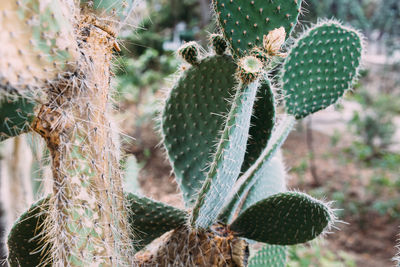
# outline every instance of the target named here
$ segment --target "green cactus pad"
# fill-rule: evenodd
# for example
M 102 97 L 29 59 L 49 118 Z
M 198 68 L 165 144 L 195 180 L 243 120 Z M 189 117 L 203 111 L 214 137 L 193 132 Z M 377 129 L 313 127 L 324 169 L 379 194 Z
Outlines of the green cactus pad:
M 219 216 L 219 220 L 225 223 L 230 222 L 239 205 L 251 188 L 255 187 L 255 183 L 260 179 L 265 181 L 270 179 L 270 167 L 269 163 L 271 159 L 276 153 L 286 139 L 293 127 L 294 123 L 294 116 L 288 116 L 280 120 L 275 127 L 268 143 L 257 160 L 240 178 L 236 186 L 231 195 L 229 203 L 224 208 Z M 279 187 L 270 190 L 281 190 L 281 186 L 284 181 L 280 181 L 275 184 Z M 270 193 L 277 193 L 279 192 L 274 192 L 270 191 Z M 264 198 L 268 196 L 265 194 Z
M 290 34 L 297 22 L 301 6 L 301 0 L 255 0 L 251 1 L 233 0 L 213 0 L 214 8 L 217 15 L 217 19 L 219 26 L 222 30 L 225 39 L 229 41 L 231 47 L 235 54 L 241 56 L 249 52 L 254 47 L 262 47 L 263 43 L 263 36 L 268 34 L 271 31 L 277 28 L 284 27 L 286 32 L 286 37 Z
M 140 197 L 133 194 L 127 194 L 126 197 L 128 201 L 128 208 L 131 212 L 130 217 L 130 222 L 135 233 L 136 238 L 135 245 L 134 243 L 136 249 L 140 249 L 148 244 L 152 241 L 160 236 L 164 233 L 183 225 L 186 223 L 187 213 L 184 211 L 162 203 L 150 199 L 145 197 Z
M 34 110 L 35 104 L 24 98 L 20 97 L 17 98 L 11 95 L 10 97 L 0 100 L 0 142 L 10 137 L 16 136 L 20 134 L 29 130 L 29 125 L 32 121 L 34 117 Z
M 292 114 L 298 119 L 302 118 L 317 111 L 325 108 L 335 103 L 351 86 L 357 76 L 360 65 L 362 53 L 362 38 L 359 33 L 334 21 L 328 21 L 317 25 L 306 32 L 297 42 L 290 52 L 285 61 L 283 67 L 282 82 L 286 100 L 286 108 L 288 113 Z
M 205 178 L 208 164 L 214 151 L 224 124 L 224 116 L 229 110 L 231 96 L 234 92 L 235 83 L 234 74 L 237 67 L 229 55 L 205 57 L 197 66 L 193 66 L 183 73 L 172 90 L 166 102 L 162 117 L 162 130 L 164 138 L 164 143 L 178 183 L 182 192 L 186 207 L 192 206 Z
M 197 66 L 193 66 L 184 72 L 172 90 L 166 102 L 162 116 L 162 130 L 164 138 L 164 143 L 187 207 L 192 206 L 205 178 L 211 158 L 224 124 L 224 115 L 230 110 L 231 100 L 236 82 L 234 77 L 237 66 L 229 55 L 217 56 L 203 58 Z M 270 136 L 274 121 L 275 111 L 273 95 L 269 81 L 265 80 L 257 93 L 257 99 L 251 120 L 250 137 L 247 146 L 247 151 L 242 171 L 246 170 L 255 160 L 261 152 L 260 147 L 264 147 Z
M 303 193 L 293 192 L 287 192 L 274 195 L 267 198 L 256 203 L 243 212 L 231 225 L 231 229 L 236 232 L 240 236 L 261 242 L 279 245 L 290 245 L 307 242 L 315 238 L 322 233 L 325 228 L 334 221 L 334 215 L 328 206 L 322 202 L 311 197 Z
M 12 228 L 8 237 L 8 246 L 9 250 L 8 261 L 11 267 L 18 267 L 39 266 L 42 262 L 49 251 L 49 246 L 42 250 L 43 245 L 41 241 L 41 234 L 43 227 L 43 223 L 46 217 L 44 213 L 46 208 L 46 203 L 48 202 L 48 198 L 44 198 L 32 205 L 27 212 L 21 215 Z M 51 266 L 50 263 L 44 266 Z
M 224 130 L 219 143 L 211 166 L 193 209 L 191 220 L 191 225 L 197 228 L 201 228 L 206 229 L 214 223 L 220 212 L 239 175 L 244 158 L 249 131 L 253 108 L 258 88 L 260 87 L 260 82 L 256 81 L 248 84 L 241 83 L 238 88 L 229 113 Z
M 271 245 L 268 244 L 264 246 L 250 259 L 248 266 L 249 267 L 284 267 L 286 266 L 287 256 L 287 249 L 285 246 Z
M 133 194 L 126 194 L 129 213 L 129 220 L 136 235 L 140 240 L 135 239 L 134 247 L 139 250 L 156 238 L 169 231 L 185 224 L 186 223 L 187 213 L 181 210 L 165 204 L 157 202 L 145 197 L 140 197 Z M 49 247 L 46 247 L 42 253 L 41 233 L 47 207 L 49 198 L 44 198 L 32 205 L 28 211 L 21 215 L 12 228 L 8 238 L 9 255 L 8 259 L 12 267 L 17 266 L 36 266 L 43 261 L 47 263 Z
M 275 121 L 275 108 L 274 97 L 270 83 L 269 79 L 265 79 L 262 85 L 259 89 L 257 93 L 256 101 L 254 105 L 253 116 L 251 120 L 251 125 L 249 134 L 250 136 L 247 143 L 247 147 L 245 159 L 243 163 L 241 171 L 244 172 L 255 162 L 260 155 L 263 149 L 266 145 L 271 136 Z

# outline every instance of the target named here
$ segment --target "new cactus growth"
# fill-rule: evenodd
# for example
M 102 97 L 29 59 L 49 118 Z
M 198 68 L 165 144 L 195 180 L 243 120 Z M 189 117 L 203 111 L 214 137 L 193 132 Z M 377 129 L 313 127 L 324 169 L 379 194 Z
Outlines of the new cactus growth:
M 186 43 L 178 52 L 185 62 L 179 77 L 167 97 L 161 117 L 161 131 L 165 148 L 184 199 L 186 210 L 180 210 L 139 196 L 123 194 L 116 150 L 106 113 L 109 85 L 111 52 L 115 47 L 114 21 L 104 25 L 97 17 L 109 13 L 98 10 L 88 16 L 87 11 L 97 7 L 108 10 L 97 1 L 78 9 L 78 19 L 74 25 L 77 33 L 76 40 L 80 54 L 72 72 L 64 72 L 45 87 L 49 101 L 42 108 L 31 126 L 46 139 L 53 158 L 55 184 L 54 193 L 47 199 L 43 214 L 34 206 L 27 214 L 40 216 L 17 222 L 9 236 L 10 249 L 19 250 L 14 244 L 34 242 L 19 251 L 10 253 L 10 262 L 39 262 L 75 266 L 95 264 L 107 266 L 131 265 L 146 266 L 284 266 L 286 259 L 285 245 L 304 243 L 317 237 L 334 223 L 335 217 L 330 206 L 303 193 L 287 191 L 283 160 L 279 150 L 292 128 L 295 121 L 336 102 L 350 86 L 357 76 L 362 54 L 362 38 L 359 33 L 334 21 L 324 21 L 312 27 L 296 41 L 294 46 L 285 53 L 282 47 L 295 26 L 301 10 L 301 1 L 266 1 L 214 0 L 213 5 L 222 35 L 214 34 L 210 37 L 211 49 L 205 54 L 195 42 Z M 278 112 L 276 91 L 268 73 L 273 68 L 281 68 L 281 76 L 275 77 L 282 89 L 286 112 Z M 40 243 L 21 234 L 35 236 L 35 224 L 43 228 L 43 239 L 49 252 L 44 255 L 29 253 Z M 266 244 L 253 258 L 249 259 L 248 245 L 244 238 L 261 242 Z M 135 248 L 140 249 L 159 237 L 157 243 L 130 257 Z M 129 227 L 134 229 L 138 240 L 130 241 Z M 287 57 L 281 65 L 276 58 Z M 117 9 L 111 16 L 120 13 Z

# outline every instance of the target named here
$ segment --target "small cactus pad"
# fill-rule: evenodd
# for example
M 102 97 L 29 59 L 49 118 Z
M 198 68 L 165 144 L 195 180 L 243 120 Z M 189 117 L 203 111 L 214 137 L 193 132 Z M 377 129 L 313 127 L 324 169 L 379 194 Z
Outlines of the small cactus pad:
M 286 116 L 288 117 L 281 118 L 274 128 L 270 140 L 254 164 L 239 178 L 238 182 L 229 202 L 219 216 L 219 221 L 226 223 L 230 222 L 237 209 L 244 198 L 249 191 L 259 179 L 265 180 L 269 178 L 270 167 L 269 163 L 271 159 L 276 153 L 286 139 L 294 124 L 294 116 Z M 277 185 L 279 185 L 278 181 Z
M 317 111 L 325 108 L 334 103 L 344 95 L 345 91 L 351 88 L 353 82 L 357 76 L 360 65 L 362 53 L 362 38 L 359 33 L 352 29 L 345 27 L 334 21 L 328 21 L 317 25 L 306 32 L 297 42 L 291 50 L 284 63 L 283 67 L 282 82 L 286 100 L 286 107 L 287 111 L 298 119 L 302 118 Z
M 19 1 L 9 0 L 2 0 L 0 4 L 0 19 L 1 37 L 2 43 L 0 47 L 0 84 L 9 84 L 22 93 L 30 89 L 34 89 L 41 88 L 42 82 L 54 79 L 60 71 L 66 70 L 67 64 L 72 61 L 77 50 L 74 32 L 72 25 L 72 20 L 74 19 L 73 8 L 70 7 L 69 1 L 48 0 L 50 1 L 28 0 Z
M 257 93 L 256 101 L 254 104 L 253 116 L 251 122 L 251 126 L 249 134 L 250 135 L 247 143 L 247 147 L 245 159 L 242 166 L 242 172 L 245 172 L 257 159 L 266 145 L 271 136 L 275 121 L 275 108 L 274 97 L 270 83 L 271 82 L 267 79 L 262 81 L 262 85 L 259 89 Z
M 135 246 L 139 250 L 166 232 L 179 227 L 186 223 L 187 213 L 182 210 L 173 207 L 150 199 L 145 197 L 140 197 L 133 194 L 127 194 L 126 197 L 128 201 L 128 208 L 130 211 L 130 222 L 135 232 L 136 239 Z
M 325 228 L 331 224 L 334 219 L 334 215 L 328 206 L 322 202 L 311 197 L 303 193 L 293 192 L 286 192 L 274 195 L 267 198 L 256 203 L 243 212 L 231 225 L 231 229 L 236 232 L 240 236 L 261 242 L 279 245 L 290 245 L 307 242 L 315 238 L 322 233 Z
M 227 48 L 227 44 L 225 39 L 224 39 L 222 35 L 218 34 L 211 34 L 210 38 L 211 40 L 211 44 L 213 48 L 217 55 L 223 55 L 225 52 Z
M 43 228 L 43 224 L 45 220 L 45 206 L 48 202 L 48 198 L 44 198 L 32 205 L 27 212 L 21 215 L 12 228 L 8 237 L 8 246 L 9 250 L 8 261 L 11 267 L 26 266 L 43 266 L 42 258 L 49 252 L 49 247 L 47 247 L 43 250 L 40 249 L 44 246 L 41 241 L 41 233 Z M 51 266 L 48 264 L 44 266 Z
M 178 53 L 186 62 L 192 65 L 196 65 L 199 64 L 199 53 L 200 55 L 199 49 L 199 45 L 195 42 L 189 42 L 185 44 L 180 48 L 179 47 Z
M 270 245 L 268 244 L 264 246 L 250 259 L 248 266 L 249 267 L 284 267 L 286 266 L 287 256 L 287 248 L 284 246 L 274 245 Z
M 226 40 L 228 40 L 233 51 L 237 55 L 241 56 L 247 53 L 254 47 L 262 47 L 264 35 L 277 28 L 284 27 L 286 32 L 286 36 L 289 36 L 296 24 L 300 12 L 301 4 L 301 0 L 255 0 L 251 1 L 233 0 L 213 0 L 214 8 L 217 15 L 217 20 L 220 27 Z
M 235 81 L 234 76 L 236 66 L 231 57 L 227 55 L 204 58 L 197 66 L 193 66 L 183 73 L 170 93 L 166 101 L 162 117 L 162 130 L 164 138 L 164 143 L 178 183 L 182 192 L 186 207 L 192 206 L 205 178 L 208 164 L 211 160 L 211 156 L 215 151 L 215 147 L 218 141 L 218 137 L 223 128 L 224 120 L 223 114 L 229 112 L 231 95 L 234 94 Z
M 225 127 L 222 135 L 205 181 L 198 196 L 197 201 L 193 209 L 191 220 L 191 225 L 197 228 L 201 228 L 206 229 L 214 223 L 222 209 L 239 175 L 244 159 L 247 141 L 249 134 L 250 123 L 257 91 L 260 86 L 259 80 L 249 84 L 240 83 L 227 118 Z
M 20 134 L 29 130 L 29 123 L 33 120 L 34 116 L 34 109 L 35 105 L 27 99 L 20 97 L 17 98 L 13 96 L 8 97 L 0 100 L 0 142 L 10 137 L 16 136 Z
M 259 173 L 259 177 L 249 191 L 243 203 L 241 208 L 243 211 L 245 210 L 255 203 L 272 195 L 286 191 L 286 172 L 281 153 L 279 153 L 269 161 L 265 162 L 261 168 L 262 175 Z

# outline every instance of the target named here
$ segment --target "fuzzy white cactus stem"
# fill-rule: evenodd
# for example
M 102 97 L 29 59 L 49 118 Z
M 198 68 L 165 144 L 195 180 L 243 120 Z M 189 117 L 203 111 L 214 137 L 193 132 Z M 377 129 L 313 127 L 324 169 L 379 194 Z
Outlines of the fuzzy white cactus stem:
M 45 138 L 52 156 L 54 183 L 49 215 L 45 223 L 46 234 L 45 242 L 51 246 L 51 266 L 129 266 L 132 250 L 129 231 L 118 164 L 118 153 L 107 113 L 110 87 L 110 65 L 115 38 L 104 30 L 93 25 L 93 18 L 82 14 L 77 24 L 77 40 L 80 54 L 76 69 L 69 73 L 61 75 L 59 79 L 49 84 L 49 102 L 42 107 L 34 124 L 33 128 Z

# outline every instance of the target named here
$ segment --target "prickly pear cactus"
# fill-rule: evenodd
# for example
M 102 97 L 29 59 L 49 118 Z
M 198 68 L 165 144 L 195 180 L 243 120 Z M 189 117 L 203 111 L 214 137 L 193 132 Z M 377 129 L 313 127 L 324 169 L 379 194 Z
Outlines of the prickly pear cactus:
M 164 142 L 170 161 L 174 168 L 177 181 L 180 186 L 187 207 L 193 206 L 198 191 L 201 187 L 206 177 L 205 176 L 213 150 L 218 141 L 217 137 L 223 129 L 224 119 L 231 105 L 232 96 L 237 83 L 234 76 L 237 67 L 232 57 L 225 53 L 227 46 L 221 35 L 213 35 L 210 40 L 216 54 L 202 57 L 197 44 L 191 43 L 186 44 L 180 51 L 180 56 L 189 63 L 198 62 L 184 71 L 166 100 L 162 118 L 162 130 L 164 138 Z M 275 105 L 272 91 L 268 82 L 264 81 L 257 93 L 254 112 L 251 122 L 250 134 L 257 137 L 248 140 L 246 153 L 242 170 L 246 170 L 258 156 L 270 137 L 275 118 Z
M 134 6 L 134 2 L 116 1 L 50 1 L 45 4 L 29 0 L 21 2 L 24 6 L 41 7 L 30 10 L 36 17 L 58 23 L 51 12 L 53 6 L 47 3 L 66 5 L 74 15 L 66 20 L 70 25 L 73 42 L 66 46 L 50 41 L 51 50 L 64 49 L 73 60 L 64 65 L 59 65 L 54 57 L 49 57 L 55 76 L 42 76 L 29 74 L 23 79 L 12 75 L 2 80 L 0 90 L 7 91 L 13 88 L 23 92 L 30 80 L 48 99 L 42 104 L 30 127 L 45 138 L 53 160 L 54 192 L 46 201 L 47 205 L 42 216 L 18 221 L 8 239 L 13 251 L 10 262 L 43 262 L 58 266 L 132 266 L 260 266 L 264 264 L 282 267 L 285 263 L 285 248 L 276 246 L 303 243 L 318 237 L 335 222 L 335 216 L 329 205 L 303 193 L 286 191 L 285 168 L 279 150 L 292 128 L 295 121 L 336 102 L 352 84 L 358 73 L 363 47 L 361 34 L 334 21 L 324 21 L 312 27 L 302 35 L 288 51 L 282 50 L 301 13 L 301 1 L 264 1 L 214 0 L 213 4 L 221 34 L 211 34 L 210 41 L 212 49 L 203 49 L 194 42 L 187 43 L 177 52 L 186 63 L 165 102 L 161 120 L 161 130 L 166 150 L 187 208 L 183 211 L 143 197 L 123 194 L 117 145 L 111 131 L 112 125 L 107 115 L 110 86 L 110 64 L 113 50 L 119 50 L 115 38 L 120 26 L 119 22 Z M 43 221 L 45 246 L 49 251 L 46 257 L 34 258 L 32 242 L 19 251 L 15 244 L 29 242 L 35 234 L 35 219 Z M 249 261 L 249 247 L 244 238 L 267 244 Z M 272 69 L 281 70 L 278 85 L 284 94 L 278 96 L 269 76 Z M 130 228 L 135 229 L 140 240 L 132 243 Z M 25 39 L 38 33 L 32 27 L 27 28 Z M 39 24 L 38 32 L 52 30 L 46 23 Z M 285 111 L 275 105 L 283 96 L 285 100 Z M 7 7 L 17 14 L 20 7 L 1 4 L 0 8 Z M 42 66 L 39 57 L 32 59 L 32 66 Z M 0 58 L 1 66 L 8 66 L 6 57 Z M 34 56 L 40 53 L 36 48 L 28 47 Z M 145 248 L 132 257 L 135 249 Z M 35 206 L 28 214 L 37 213 Z M 155 239 L 157 243 L 144 247 Z M 12 22 L 3 18 L 2 23 Z
M 166 149 L 187 206 L 191 207 L 188 229 L 179 229 L 166 235 L 155 251 L 146 251 L 137 255 L 138 265 L 149 266 L 156 264 L 163 266 L 188 266 L 195 264 L 202 266 L 207 264 L 197 262 L 195 257 L 181 248 L 188 247 L 199 249 L 204 245 L 200 241 L 185 243 L 181 240 L 190 240 L 194 232 L 199 236 L 217 227 L 216 238 L 221 231 L 236 238 L 245 238 L 269 244 L 250 260 L 249 266 L 284 266 L 286 261 L 285 248 L 274 245 L 289 245 L 307 242 L 319 236 L 335 222 L 335 215 L 327 204 L 300 192 L 286 192 L 285 169 L 279 149 L 292 129 L 294 121 L 335 103 L 351 85 L 358 73 L 362 52 L 362 37 L 356 31 L 340 25 L 334 21 L 326 21 L 312 27 L 296 41 L 294 46 L 285 54 L 282 47 L 296 23 L 302 1 L 219 1 L 213 1 L 219 25 L 228 46 L 223 42 L 221 36 L 213 34 L 210 41 L 215 53 L 202 57 L 198 45 L 192 42 L 184 45 L 178 54 L 192 65 L 184 69 L 175 86 L 168 96 L 162 116 L 162 132 Z M 283 90 L 287 114 L 276 113 L 275 100 L 276 96 L 266 73 L 273 68 L 281 68 L 280 83 Z M 324 94 L 306 86 L 317 81 L 324 85 Z M 219 101 L 228 94 L 234 96 L 229 98 L 229 103 L 221 106 Z M 226 266 L 235 266 L 230 256 L 225 256 Z M 322 62 L 307 68 L 313 57 Z M 209 263 L 219 262 L 222 258 L 212 255 Z M 209 248 L 201 253 L 206 259 L 210 259 Z M 231 49 L 232 57 L 225 53 L 226 46 Z M 218 65 L 205 65 L 219 60 Z M 286 58 L 280 66 L 278 58 Z M 228 251 L 219 245 L 223 254 Z M 230 83 L 220 82 L 227 78 Z M 239 266 L 247 266 L 242 261 Z M 232 249 L 241 249 L 231 245 Z
M 282 81 L 286 97 L 286 105 L 288 113 L 292 114 L 297 118 L 302 118 L 337 102 L 347 90 L 351 89 L 354 80 L 358 74 L 360 63 L 363 44 L 363 41 L 358 32 L 350 28 L 345 27 L 335 21 L 322 22 L 311 28 L 301 37 L 290 51 L 283 66 Z
M 181 55 L 190 62 L 198 62 L 198 64 L 190 67 L 183 74 L 169 94 L 162 117 L 162 129 L 164 137 L 164 141 L 171 163 L 175 170 L 177 181 L 182 191 L 186 206 L 192 206 L 196 198 L 196 194 L 201 187 L 205 177 L 204 173 L 214 148 L 217 142 L 216 136 L 221 132 L 224 118 L 221 114 L 228 112 L 231 97 L 235 83 L 234 75 L 236 66 L 232 58 L 225 54 L 211 56 L 199 59 L 198 45 L 186 45 L 181 51 Z M 189 47 L 195 51 L 189 52 Z

